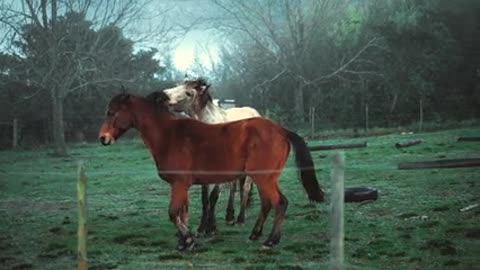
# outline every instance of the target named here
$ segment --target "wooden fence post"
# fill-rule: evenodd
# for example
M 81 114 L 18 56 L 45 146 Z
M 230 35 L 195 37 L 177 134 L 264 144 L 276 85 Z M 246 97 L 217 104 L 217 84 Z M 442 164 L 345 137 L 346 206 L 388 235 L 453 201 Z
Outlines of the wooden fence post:
M 13 119 L 12 136 L 12 148 L 15 149 L 17 148 L 18 144 L 18 122 L 17 118 L 15 118 Z
M 311 129 L 311 137 L 314 138 L 315 132 L 315 107 L 311 106 L 313 107 L 310 107 L 310 113 Z
M 78 206 L 78 214 L 79 212 L 78 221 L 78 252 L 77 256 L 78 262 L 78 270 L 88 270 L 87 257 L 87 221 L 86 198 L 86 181 L 87 181 L 84 170 L 84 164 L 81 160 L 78 165 L 78 180 L 77 184 Z
M 424 116 L 423 103 L 423 99 L 420 99 L 419 104 L 419 132 L 422 132 L 423 128 L 423 120 Z
M 368 131 L 369 127 L 369 107 L 367 102 L 365 105 L 365 131 Z
M 333 185 L 331 199 L 331 214 L 330 219 L 331 245 L 331 256 L 330 269 L 335 270 L 340 270 L 344 269 L 344 214 L 343 216 L 344 208 L 344 168 L 345 158 L 343 152 L 338 152 L 335 156 L 333 163 L 332 180 Z

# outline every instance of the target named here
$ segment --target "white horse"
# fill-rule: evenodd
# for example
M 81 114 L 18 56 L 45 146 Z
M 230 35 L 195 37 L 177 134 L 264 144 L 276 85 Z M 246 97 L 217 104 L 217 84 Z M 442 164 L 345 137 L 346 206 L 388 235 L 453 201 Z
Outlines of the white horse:
M 261 117 L 258 111 L 250 107 L 223 109 L 215 104 L 208 90 L 210 86 L 205 79 L 201 78 L 194 80 L 185 80 L 176 87 L 163 90 L 169 96 L 169 105 L 171 109 L 177 112 L 186 112 L 189 116 L 201 121 L 212 124 L 241 120 L 254 117 Z M 205 229 L 207 233 L 215 230 L 215 206 L 219 191 L 219 187 L 217 184 L 212 191 L 209 200 L 208 195 L 208 186 L 202 186 L 202 221 L 198 231 L 202 233 Z M 240 212 L 237 219 L 237 223 L 244 223 L 248 197 L 251 187 L 252 180 L 248 177 L 239 180 L 241 190 L 240 194 L 241 204 Z M 234 196 L 237 181 L 231 183 L 226 216 L 226 222 L 230 225 L 234 224 Z M 211 205 L 208 209 L 208 201 Z

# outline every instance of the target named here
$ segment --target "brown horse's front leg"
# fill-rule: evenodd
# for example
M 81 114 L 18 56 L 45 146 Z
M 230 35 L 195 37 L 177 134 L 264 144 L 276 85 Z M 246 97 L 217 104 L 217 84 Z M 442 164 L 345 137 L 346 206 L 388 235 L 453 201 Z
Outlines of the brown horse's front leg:
M 191 250 L 194 246 L 194 238 L 188 228 L 188 186 L 183 185 L 173 184 L 171 192 L 171 198 L 169 210 L 169 215 L 170 219 L 175 225 L 178 231 L 179 243 L 177 249 L 180 250 Z

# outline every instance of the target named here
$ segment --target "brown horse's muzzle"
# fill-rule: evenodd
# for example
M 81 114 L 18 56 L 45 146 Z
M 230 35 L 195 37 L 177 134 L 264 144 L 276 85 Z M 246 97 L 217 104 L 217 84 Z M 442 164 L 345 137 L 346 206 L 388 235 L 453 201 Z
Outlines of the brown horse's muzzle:
M 115 142 L 115 138 L 108 133 L 104 134 L 103 134 L 99 136 L 100 141 L 102 145 L 106 146 L 107 145 L 113 144 Z

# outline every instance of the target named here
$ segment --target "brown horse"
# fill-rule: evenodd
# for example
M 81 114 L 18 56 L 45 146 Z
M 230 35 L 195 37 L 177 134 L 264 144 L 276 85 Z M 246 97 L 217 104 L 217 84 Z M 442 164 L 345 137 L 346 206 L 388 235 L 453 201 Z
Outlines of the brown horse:
M 270 210 L 274 207 L 275 213 L 272 230 L 264 245 L 270 247 L 279 243 L 281 229 L 288 203 L 287 199 L 280 191 L 278 184 L 279 177 L 286 163 L 290 150 L 290 143 L 294 147 L 301 180 L 310 200 L 320 202 L 324 200 L 324 194 L 317 181 L 311 155 L 303 139 L 296 134 L 264 118 L 256 118 L 214 125 L 208 124 L 192 119 L 176 119 L 163 104 L 158 104 L 147 98 L 124 93 L 113 97 L 108 106 L 107 113 L 99 134 L 102 145 L 109 145 L 116 141 L 125 132 L 131 128 L 137 129 L 154 159 L 160 177 L 171 185 L 171 195 L 169 209 L 169 217 L 178 230 L 179 243 L 178 250 L 191 249 L 194 245 L 194 238 L 188 228 L 188 190 L 192 185 L 213 184 L 232 181 L 240 176 L 249 175 L 257 187 L 261 200 L 261 211 L 250 236 L 250 240 L 257 240 L 262 234 L 263 226 Z

